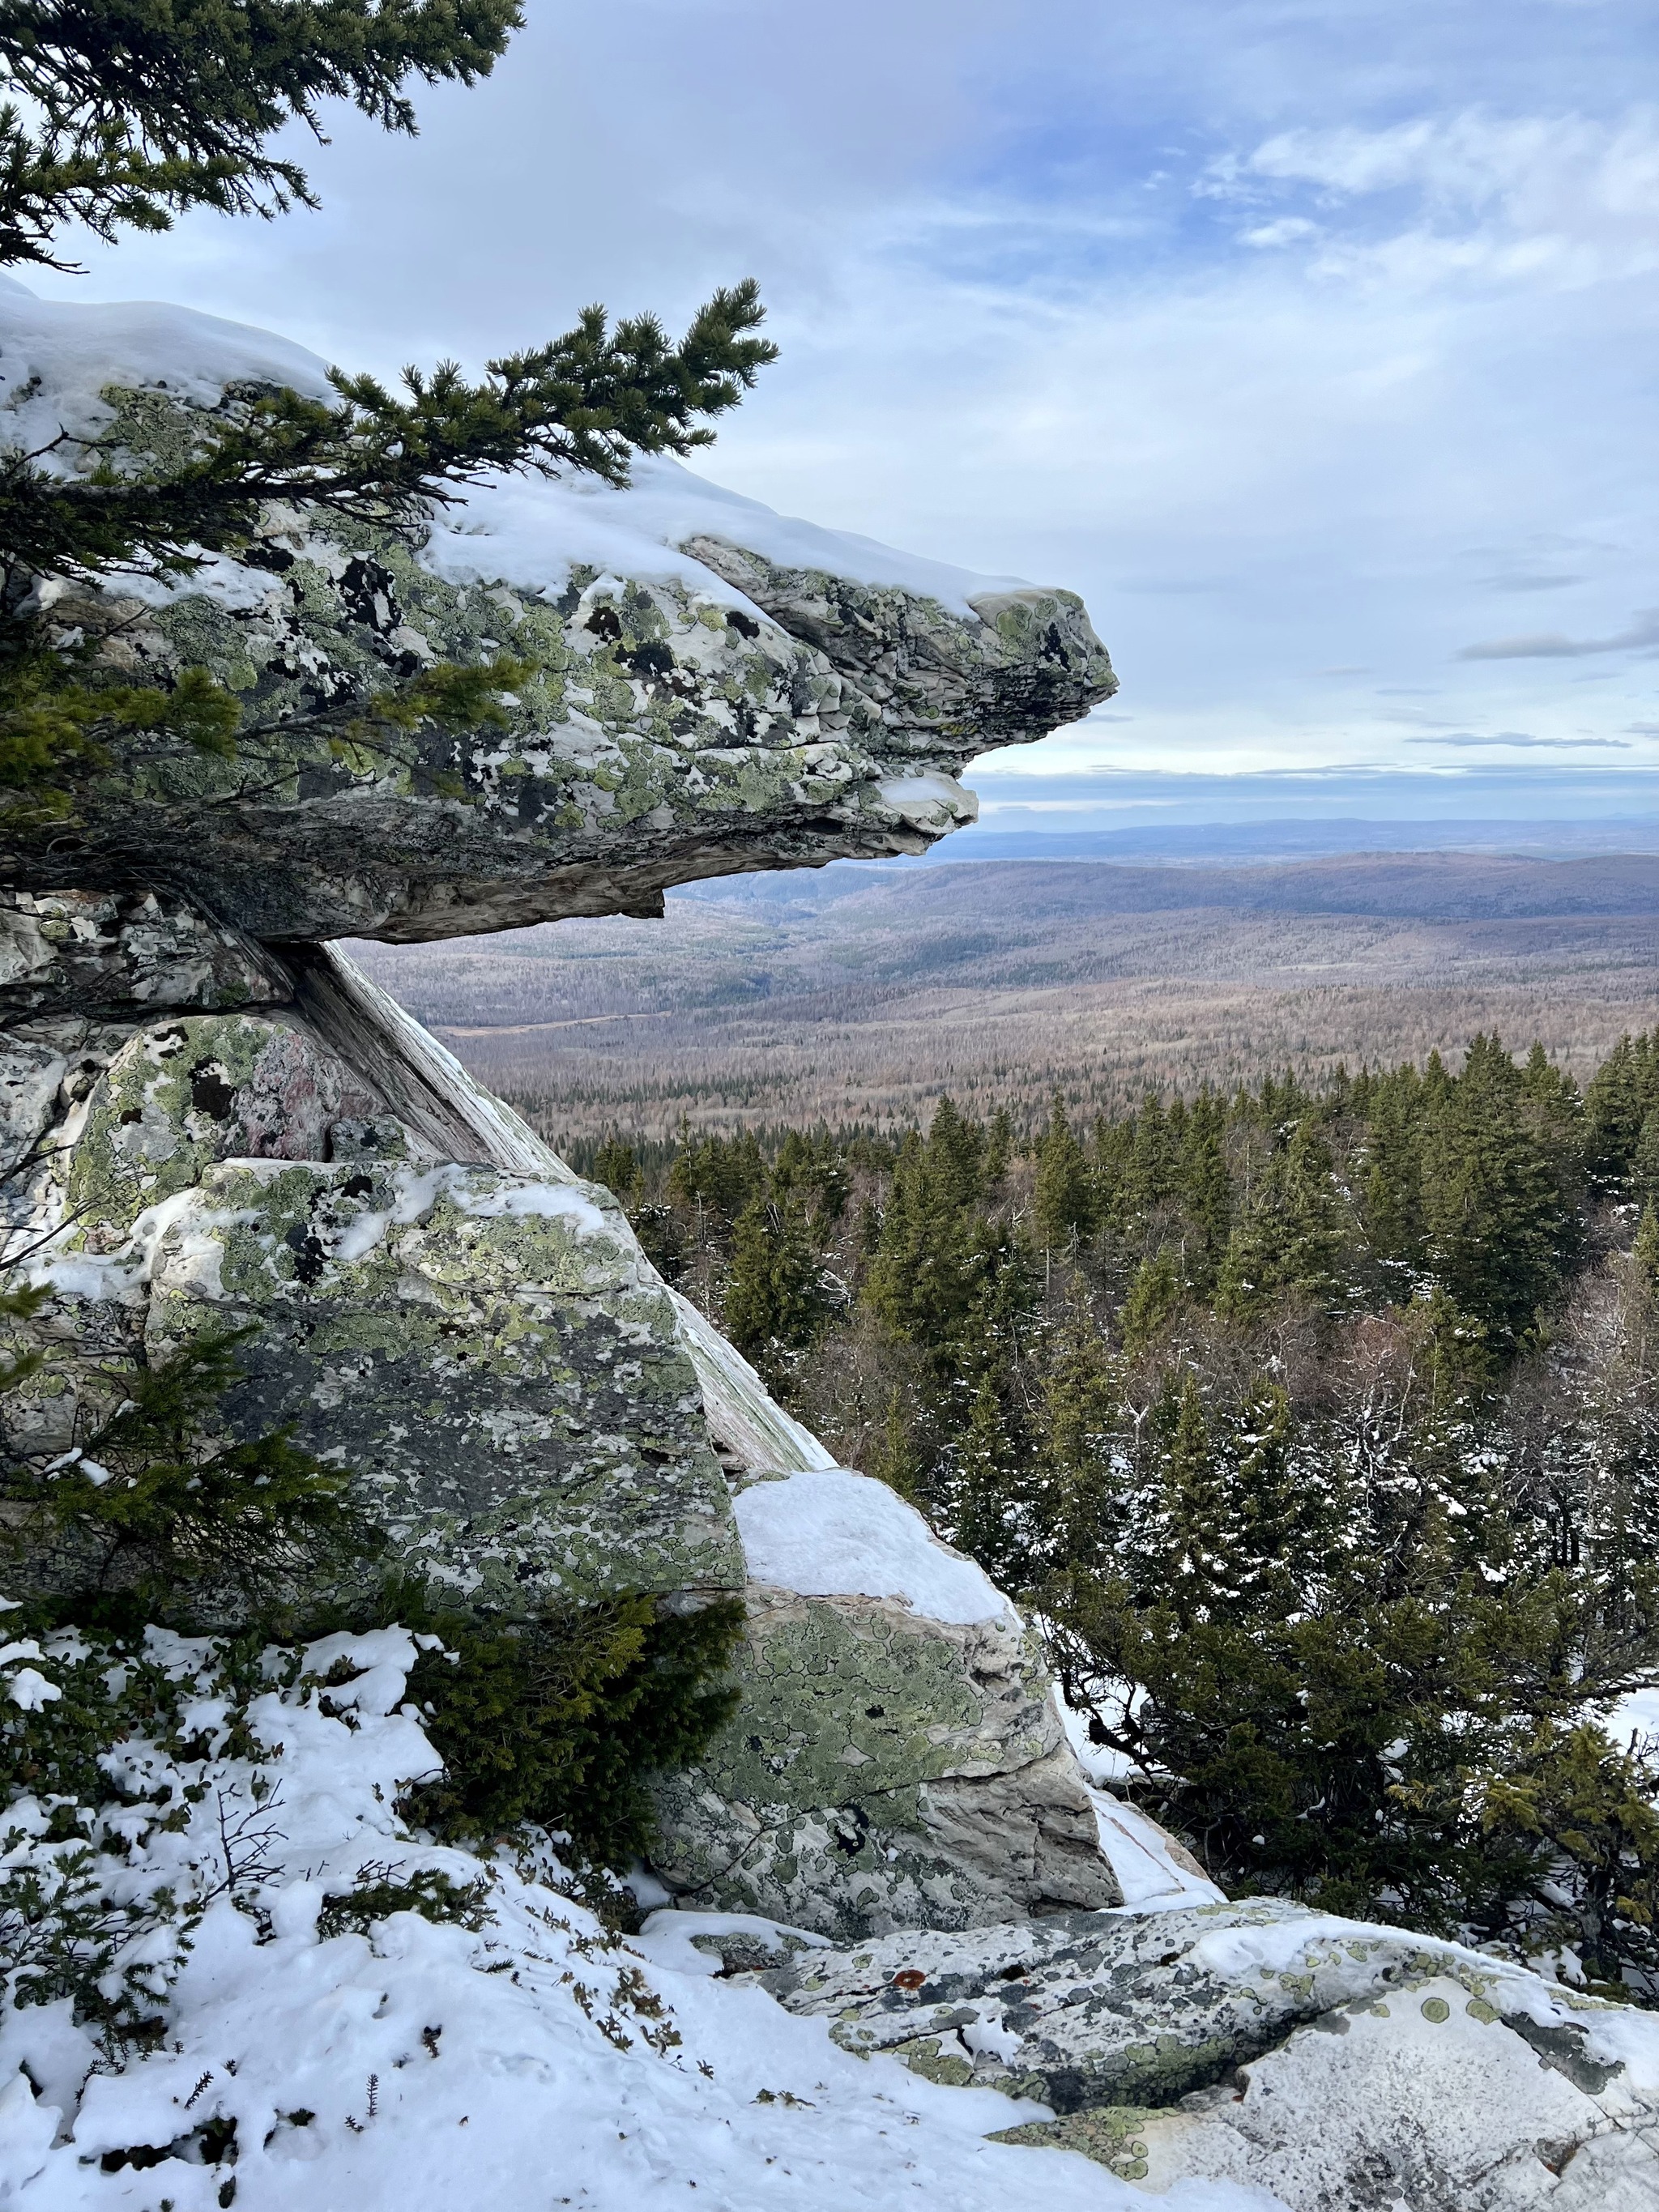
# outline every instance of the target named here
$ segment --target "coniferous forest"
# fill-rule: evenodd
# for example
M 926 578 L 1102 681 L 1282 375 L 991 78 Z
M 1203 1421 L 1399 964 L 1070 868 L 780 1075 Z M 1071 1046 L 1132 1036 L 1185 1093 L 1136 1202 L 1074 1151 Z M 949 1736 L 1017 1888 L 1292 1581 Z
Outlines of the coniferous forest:
M 1231 1892 L 1276 1892 L 1547 1956 L 1595 1982 L 1659 1990 L 1659 1765 L 1615 1701 L 1659 1670 L 1659 1035 L 1623 1040 L 1582 1090 L 1540 1049 L 1521 1057 L 1480 1035 L 1456 1071 L 1442 1062 L 1164 1099 L 1079 1127 L 1058 1097 L 1040 1129 L 969 1119 L 944 1098 L 924 1130 L 782 1129 L 637 1147 L 613 1135 L 581 1162 L 620 1194 L 654 1260 L 749 1353 L 773 1389 L 849 1464 L 884 1477 L 1024 1601 L 1117 1786 L 1176 1831 Z

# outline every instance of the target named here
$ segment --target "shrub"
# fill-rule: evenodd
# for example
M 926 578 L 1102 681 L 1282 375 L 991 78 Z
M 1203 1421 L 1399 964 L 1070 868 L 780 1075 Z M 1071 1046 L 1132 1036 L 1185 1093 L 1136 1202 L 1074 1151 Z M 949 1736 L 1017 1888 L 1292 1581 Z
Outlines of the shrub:
M 528 1621 L 469 1620 L 433 1611 L 404 1589 L 389 1600 L 404 1625 L 430 1628 L 442 1642 L 423 1651 L 410 1679 L 410 1694 L 422 1706 L 428 1734 L 446 1765 L 443 1777 L 413 1791 L 404 1808 L 409 1819 L 458 1842 L 489 1837 L 530 1821 L 564 1832 L 577 1853 L 598 1864 L 625 1868 L 649 1847 L 655 1825 L 647 1779 L 653 1772 L 692 1763 L 736 1708 L 738 1692 L 723 1680 L 744 1619 L 737 1600 L 720 1600 L 691 1613 L 664 1613 L 651 1596 L 634 1595 L 548 1609 Z
M 222 1398 L 240 1376 L 240 1350 L 252 1330 L 205 1334 L 155 1367 L 122 1377 L 130 1395 L 81 1450 L 44 1468 L 18 1457 L 0 1477 L 0 1495 L 12 1509 L 11 1542 L 33 1590 L 34 1611 L 58 1622 L 137 1632 L 149 1622 L 185 1629 L 252 1620 L 331 1569 L 377 1553 L 384 1540 L 349 1497 L 349 1473 L 323 1464 L 295 1444 L 287 1428 L 247 1442 L 212 1436 Z

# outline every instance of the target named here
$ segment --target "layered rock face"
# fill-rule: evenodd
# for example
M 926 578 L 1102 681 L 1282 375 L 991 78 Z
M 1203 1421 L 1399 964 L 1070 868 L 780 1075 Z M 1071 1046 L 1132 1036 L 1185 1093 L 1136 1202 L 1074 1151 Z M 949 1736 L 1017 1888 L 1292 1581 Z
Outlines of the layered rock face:
M 768 1397 L 750 1369 L 652 1270 L 609 1192 L 577 1181 L 553 1153 L 326 944 L 345 932 L 416 939 L 568 915 L 654 910 L 665 884 L 721 871 L 917 849 L 973 813 L 957 771 L 988 744 L 1037 737 L 1110 691 L 1110 666 L 1075 597 L 950 570 L 790 522 L 659 463 L 629 493 L 544 481 L 491 486 L 439 518 L 422 547 L 276 509 L 243 560 L 215 559 L 185 584 L 40 592 L 47 623 L 128 677 L 205 666 L 247 702 L 237 760 L 149 758 L 137 743 L 85 793 L 76 823 L 10 859 L 0 938 L 13 1253 L 52 1296 L 34 1331 L 47 1360 L 21 1401 L 24 1441 L 44 1455 L 74 1449 L 122 1398 L 124 1372 L 226 1325 L 251 1330 L 246 1379 L 225 1411 L 243 1434 L 289 1425 L 315 1454 L 348 1468 L 400 1558 L 468 1603 L 507 1610 L 634 1589 L 684 1605 L 747 1591 L 743 1707 L 701 1770 L 665 1786 L 661 1875 L 697 1901 L 764 1911 L 841 1936 L 1113 1904 L 1119 1893 L 1036 1649 L 1007 1601 L 883 1487 L 846 1471 Z M 322 367 L 275 339 L 167 310 L 70 310 L 0 293 L 0 374 L 27 425 L 103 428 L 139 452 L 176 450 L 198 410 L 261 381 L 323 390 Z M 353 727 L 357 702 L 389 676 L 502 652 L 527 665 L 500 730 L 416 748 Z
M 271 507 L 241 559 L 216 558 L 181 584 L 147 577 L 93 592 L 50 582 L 37 595 L 51 636 L 100 640 L 103 662 L 138 680 L 204 666 L 247 702 L 237 759 L 158 757 L 135 738 L 83 795 L 76 823 L 4 858 L 4 879 L 30 891 L 173 885 L 255 939 L 304 944 L 349 934 L 410 941 L 584 915 L 659 913 L 665 885 L 733 872 L 917 851 L 975 814 L 958 772 L 988 745 L 1034 740 L 1110 695 L 1116 680 L 1076 595 L 962 572 L 781 518 L 665 461 L 641 459 L 625 494 L 589 480 L 514 479 L 476 489 L 434 519 L 423 545 L 294 508 Z M 323 363 L 267 335 L 174 310 L 68 308 L 0 289 L 0 392 L 21 442 L 44 447 L 65 427 L 161 461 L 187 448 L 193 422 L 246 390 L 282 383 L 329 397 Z M 502 725 L 462 739 L 355 727 L 364 695 L 437 661 L 476 662 L 501 654 L 525 665 Z

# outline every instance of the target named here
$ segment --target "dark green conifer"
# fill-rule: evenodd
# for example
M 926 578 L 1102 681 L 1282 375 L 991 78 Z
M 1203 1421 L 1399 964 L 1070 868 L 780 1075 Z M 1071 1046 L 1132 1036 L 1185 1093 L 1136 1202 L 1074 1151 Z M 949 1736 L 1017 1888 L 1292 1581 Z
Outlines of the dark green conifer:
M 1232 1194 L 1225 1148 L 1226 1115 L 1222 1102 L 1206 1085 L 1200 1093 L 1187 1116 L 1179 1169 L 1179 1189 L 1182 1207 L 1192 1233 L 1186 1248 L 1186 1272 L 1197 1290 L 1208 1290 L 1231 1230 Z
M 1249 1206 L 1232 1231 L 1218 1274 L 1216 1308 L 1231 1319 L 1248 1322 L 1263 1314 L 1275 1300 L 1291 1291 L 1318 1305 L 1328 1305 L 1336 1293 L 1336 1267 L 1343 1241 L 1343 1210 L 1334 1182 L 1329 1152 L 1309 1121 L 1298 1122 L 1288 1145 L 1272 1154 L 1253 1191 Z
M 1088 1160 L 1071 1124 L 1058 1091 L 1052 1101 L 1048 1124 L 1038 1148 L 1033 1210 L 1038 1235 L 1048 1248 L 1060 1249 L 1091 1232 L 1095 1217 L 1095 1192 Z
M 1425 1156 L 1425 1216 L 1430 1266 L 1453 1299 L 1468 1314 L 1514 1338 L 1527 1328 L 1559 1280 L 1574 1226 L 1563 1186 L 1563 1166 L 1556 1132 L 1531 1114 L 1522 1075 L 1496 1038 L 1479 1035 L 1472 1043 L 1462 1073 L 1447 1090 L 1430 1116 Z
M 726 1330 L 737 1347 L 769 1370 L 777 1368 L 781 1356 L 805 1349 L 820 1333 L 832 1309 L 831 1291 L 803 1200 L 796 1194 L 757 1194 L 734 1224 L 725 1304 Z

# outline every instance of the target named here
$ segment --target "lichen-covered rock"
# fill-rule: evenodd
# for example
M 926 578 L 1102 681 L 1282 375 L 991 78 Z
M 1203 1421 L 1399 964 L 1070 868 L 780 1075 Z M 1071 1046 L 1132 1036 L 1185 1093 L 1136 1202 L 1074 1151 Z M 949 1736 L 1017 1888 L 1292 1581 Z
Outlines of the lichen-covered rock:
M 1004 1599 L 881 1486 L 864 1485 L 848 1533 L 821 1519 L 855 1485 L 650 1267 L 610 1194 L 585 1183 L 325 943 L 346 933 L 414 940 L 578 915 L 659 912 L 664 886 L 715 873 L 920 850 L 975 811 L 958 773 L 977 751 L 1038 737 L 1110 694 L 1111 667 L 1075 595 L 964 573 L 785 520 L 663 460 L 641 460 L 631 489 L 522 477 L 473 486 L 410 539 L 312 510 L 267 506 L 246 544 L 179 578 L 40 579 L 29 611 L 100 679 L 161 683 L 205 668 L 245 705 L 234 759 L 122 738 L 78 769 L 73 813 L 0 859 L 0 1109 L 9 1147 L 0 1187 L 11 1259 L 51 1294 L 27 1332 L 42 1362 L 9 1405 L 16 1442 L 44 1459 L 94 1437 L 133 1371 L 207 1331 L 245 1331 L 247 1372 L 222 1409 L 234 1432 L 288 1428 L 316 1455 L 348 1468 L 399 1558 L 479 1607 L 526 1610 L 554 1596 L 644 1589 L 679 1604 L 748 1584 L 743 1709 L 702 1769 L 666 1789 L 663 1872 L 705 1901 L 740 1902 L 843 1934 L 1113 1903 L 1119 1893 L 1035 1649 Z M 329 397 L 324 365 L 278 338 L 175 309 L 70 307 L 0 287 L 0 393 L 12 442 L 69 470 L 97 449 L 166 465 L 188 453 L 205 417 L 275 385 Z M 499 722 L 465 739 L 363 722 L 363 702 L 431 664 L 514 662 Z
M 21 1022 L 66 1017 L 94 1021 L 100 1013 L 130 1014 L 134 1008 L 215 1010 L 285 1001 L 293 989 L 280 964 L 254 942 L 210 921 L 200 909 L 174 894 L 146 890 L 118 896 L 72 891 L 40 897 L 0 891 L 0 1019 L 11 1035 Z
M 318 1455 L 349 1468 L 399 1558 L 467 1601 L 513 1611 L 555 1597 L 647 1589 L 682 1601 L 748 1585 L 741 1711 L 701 1769 L 664 1785 L 660 1874 L 676 1889 L 844 1935 L 1114 1903 L 1119 1894 L 1037 1654 L 1003 1597 L 885 1487 L 831 1468 L 821 1446 L 770 1402 L 747 1365 L 663 1287 L 609 1194 L 577 1178 L 336 954 L 279 960 L 228 932 L 138 909 L 127 924 L 88 897 L 63 902 L 91 949 L 55 1004 L 0 1042 L 0 1068 L 37 1152 L 15 1183 L 31 1274 L 52 1294 L 29 1333 L 46 1361 L 11 1407 L 17 1441 L 44 1456 L 83 1443 L 124 1394 L 124 1376 L 208 1329 L 250 1328 L 247 1376 L 225 1402 L 228 1425 L 247 1436 L 288 1425 Z M 159 977 L 179 1012 L 152 1012 Z
M 48 1363 L 25 1392 L 15 1426 L 39 1449 L 70 1448 L 120 1391 L 120 1350 L 153 1363 L 203 1330 L 252 1328 L 258 1347 L 223 1411 L 233 1428 L 252 1434 L 286 1425 L 319 1457 L 352 1468 L 367 1504 L 408 1563 L 477 1602 L 522 1607 L 561 1595 L 733 1589 L 744 1575 L 734 1520 L 671 1304 L 606 1193 L 570 1181 L 414 1158 L 410 1133 L 358 1078 L 292 1016 L 191 1016 L 137 1030 L 99 1076 L 78 1112 L 76 1139 L 51 1157 L 64 1226 L 30 1269 L 55 1295 L 35 1329 Z
M 1259 1900 L 1142 1916 L 1077 1914 L 951 1935 L 918 1929 L 840 1951 L 810 1950 L 754 1977 L 793 2012 L 824 2016 L 844 2048 L 889 2053 L 941 2083 L 996 2087 L 1049 2103 L 1057 2118 L 1011 2128 L 1001 2139 L 1071 2147 L 1154 2192 L 1196 2176 L 1255 2184 L 1297 2212 L 1638 2212 L 1659 2201 L 1659 2020 L 1547 1984 L 1520 1968 L 1456 1946 Z
M 665 1841 L 654 1863 L 665 1881 L 707 1906 L 757 1912 L 835 1936 L 874 1934 L 896 1927 L 962 1928 L 1011 1917 L 1117 1903 L 1120 1892 L 1101 1849 L 1088 1794 L 1064 1741 L 1047 1675 L 1028 1636 L 1009 1613 L 967 1624 L 929 1619 L 897 1602 L 854 1595 L 807 1596 L 750 1582 L 740 1711 L 696 1771 L 663 1785 Z
M 5 856 L 5 879 L 34 891 L 170 881 L 185 849 L 192 891 L 210 911 L 261 939 L 308 943 L 345 933 L 416 940 L 580 915 L 659 913 L 665 885 L 726 872 L 920 850 L 975 811 L 957 777 L 973 755 L 1075 720 L 1115 687 L 1109 660 L 1075 594 L 967 574 L 783 520 L 663 461 L 646 461 L 634 491 L 525 478 L 483 487 L 433 521 L 423 544 L 307 511 L 271 507 L 239 558 L 217 557 L 179 585 L 142 578 L 95 590 L 49 579 L 36 595 L 50 635 L 94 641 L 100 665 L 128 681 L 204 667 L 246 702 L 236 759 L 167 755 L 135 740 L 78 793 L 77 817 Z M 193 421 L 261 382 L 328 392 L 322 365 L 275 338 L 184 314 L 78 309 L 9 292 L 0 298 L 0 387 L 21 422 L 97 431 L 135 455 L 162 462 L 187 450 Z M 352 715 L 365 696 L 436 661 L 477 662 L 503 653 L 528 665 L 500 726 L 465 738 L 358 729 Z M 88 379 L 85 318 L 94 313 L 103 367 Z

